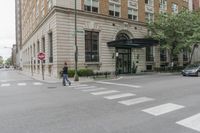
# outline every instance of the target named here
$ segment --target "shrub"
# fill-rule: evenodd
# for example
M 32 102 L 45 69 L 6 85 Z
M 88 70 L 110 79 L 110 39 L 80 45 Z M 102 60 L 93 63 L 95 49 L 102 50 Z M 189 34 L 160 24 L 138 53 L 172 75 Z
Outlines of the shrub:
M 70 70 L 72 69 L 68 70 L 68 77 L 74 77 L 75 73 L 75 70 Z
M 92 76 L 93 74 L 93 70 L 91 69 L 79 69 L 78 71 L 78 75 L 81 76 Z

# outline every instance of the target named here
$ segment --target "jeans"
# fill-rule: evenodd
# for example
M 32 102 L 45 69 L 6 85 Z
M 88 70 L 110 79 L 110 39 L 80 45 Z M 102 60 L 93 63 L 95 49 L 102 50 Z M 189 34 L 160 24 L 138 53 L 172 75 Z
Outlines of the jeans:
M 70 86 L 71 84 L 71 83 L 68 78 L 68 74 L 63 74 L 63 85 L 66 86 L 66 80 Z

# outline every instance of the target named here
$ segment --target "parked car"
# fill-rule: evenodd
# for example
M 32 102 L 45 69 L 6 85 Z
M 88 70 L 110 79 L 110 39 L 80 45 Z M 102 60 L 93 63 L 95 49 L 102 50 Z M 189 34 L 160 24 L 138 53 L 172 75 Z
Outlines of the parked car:
M 197 63 L 189 65 L 183 70 L 182 71 L 182 75 L 185 76 L 200 76 L 200 63 Z

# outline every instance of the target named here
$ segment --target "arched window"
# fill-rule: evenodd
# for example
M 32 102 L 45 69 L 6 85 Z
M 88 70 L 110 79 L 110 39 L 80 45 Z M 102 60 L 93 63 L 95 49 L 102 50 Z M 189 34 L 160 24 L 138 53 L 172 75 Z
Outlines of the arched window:
M 116 36 L 116 40 L 129 40 L 131 38 L 125 33 L 120 33 Z

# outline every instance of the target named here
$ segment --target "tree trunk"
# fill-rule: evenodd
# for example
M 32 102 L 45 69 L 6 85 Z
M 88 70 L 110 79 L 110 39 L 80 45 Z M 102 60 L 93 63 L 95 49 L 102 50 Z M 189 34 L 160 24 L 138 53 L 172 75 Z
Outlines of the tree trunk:
M 189 64 L 191 64 L 194 53 L 196 47 L 197 49 L 198 45 L 199 44 L 194 44 L 192 50 L 192 52 L 189 59 Z

